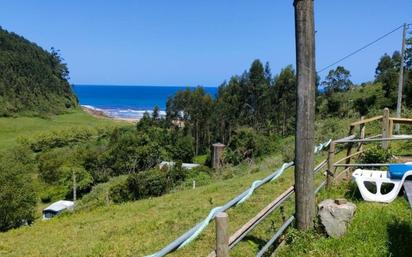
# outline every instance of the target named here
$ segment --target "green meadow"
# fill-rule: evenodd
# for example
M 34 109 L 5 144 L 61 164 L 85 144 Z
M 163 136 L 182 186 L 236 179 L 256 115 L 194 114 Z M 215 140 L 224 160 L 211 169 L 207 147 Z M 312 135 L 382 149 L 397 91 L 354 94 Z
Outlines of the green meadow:
M 126 126 L 131 124 L 121 121 L 116 121 L 104 118 L 97 118 L 79 109 L 77 109 L 68 113 L 64 114 L 47 117 L 30 117 L 0 118 L 0 149 L 5 149 L 11 147 L 16 146 L 19 138 L 32 136 L 34 134 L 52 130 L 67 129 L 74 127 L 98 128 L 103 127 Z

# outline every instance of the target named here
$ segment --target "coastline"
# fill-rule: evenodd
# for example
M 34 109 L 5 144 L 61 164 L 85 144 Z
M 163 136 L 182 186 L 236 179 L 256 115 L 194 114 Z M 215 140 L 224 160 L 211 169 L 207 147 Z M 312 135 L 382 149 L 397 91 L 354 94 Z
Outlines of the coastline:
M 94 117 L 101 119 L 109 119 L 117 121 L 122 121 L 130 123 L 135 123 L 139 121 L 141 119 L 137 118 L 126 118 L 112 117 L 108 115 L 103 111 L 98 109 L 83 105 L 81 105 L 82 110 L 86 112 Z

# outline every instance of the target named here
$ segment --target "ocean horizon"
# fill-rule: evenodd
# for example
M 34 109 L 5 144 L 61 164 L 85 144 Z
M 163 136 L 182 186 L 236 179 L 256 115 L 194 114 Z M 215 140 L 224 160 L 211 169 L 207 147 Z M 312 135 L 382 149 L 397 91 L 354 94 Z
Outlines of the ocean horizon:
M 160 110 L 160 115 L 164 116 L 166 113 L 166 100 L 180 90 L 190 89 L 194 89 L 197 87 L 179 86 L 162 86 L 140 85 L 96 85 L 74 84 L 73 89 L 77 96 L 81 105 L 88 108 L 98 110 L 113 118 L 130 119 L 138 119 L 142 118 L 144 113 L 147 112 L 151 113 L 154 107 L 158 106 Z M 218 89 L 217 87 L 204 87 L 205 91 L 214 97 L 215 97 Z

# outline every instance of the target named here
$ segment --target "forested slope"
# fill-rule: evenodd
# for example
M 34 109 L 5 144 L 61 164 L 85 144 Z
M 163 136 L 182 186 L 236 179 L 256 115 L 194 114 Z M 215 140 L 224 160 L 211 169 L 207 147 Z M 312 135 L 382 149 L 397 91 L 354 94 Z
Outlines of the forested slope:
M 0 116 L 14 116 L 18 114 L 31 115 L 58 114 L 66 111 L 78 105 L 78 101 L 72 90 L 70 85 L 67 80 L 69 73 L 66 64 L 62 60 L 57 51 L 52 48 L 50 53 L 24 38 L 14 33 L 9 32 L 0 27 Z

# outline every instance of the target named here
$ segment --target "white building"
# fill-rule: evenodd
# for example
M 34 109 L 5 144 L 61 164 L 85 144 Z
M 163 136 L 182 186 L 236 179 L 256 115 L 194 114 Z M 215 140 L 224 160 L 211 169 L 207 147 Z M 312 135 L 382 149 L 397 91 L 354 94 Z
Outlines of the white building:
M 48 220 L 66 210 L 70 210 L 70 211 L 74 209 L 74 202 L 72 201 L 60 200 L 48 206 L 47 208 L 43 209 L 43 220 Z
M 182 163 L 182 168 L 187 169 L 189 170 L 194 168 L 200 166 L 199 164 L 191 163 Z M 165 166 L 167 166 L 169 168 L 174 166 L 175 164 L 175 162 L 171 162 L 163 161 L 159 164 L 159 168 L 161 169 Z

